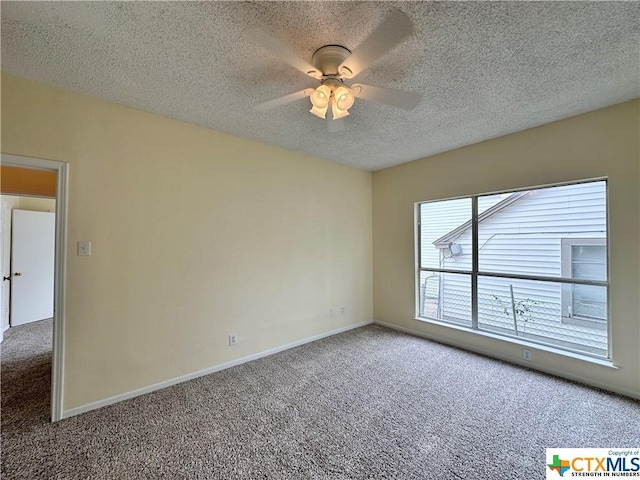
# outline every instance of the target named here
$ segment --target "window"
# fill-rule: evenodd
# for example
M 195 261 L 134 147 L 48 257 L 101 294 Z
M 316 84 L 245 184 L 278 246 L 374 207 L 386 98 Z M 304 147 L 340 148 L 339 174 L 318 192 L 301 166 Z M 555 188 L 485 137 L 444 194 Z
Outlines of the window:
M 571 184 L 421 203 L 417 205 L 417 318 L 546 345 L 569 351 L 605 358 L 609 357 L 608 320 L 608 306 L 606 181 L 598 180 Z
M 561 239 L 562 276 L 583 280 L 607 280 L 606 242 L 604 238 L 587 238 L 573 239 Z M 562 291 L 562 315 L 565 322 L 590 326 L 594 328 L 606 328 L 607 310 L 606 291 L 596 286 L 577 284 L 565 284 Z

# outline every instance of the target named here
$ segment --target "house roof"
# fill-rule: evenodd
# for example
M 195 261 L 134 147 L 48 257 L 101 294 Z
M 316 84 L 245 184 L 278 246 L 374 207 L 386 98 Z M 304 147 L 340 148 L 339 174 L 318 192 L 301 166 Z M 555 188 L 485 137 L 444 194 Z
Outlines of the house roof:
M 478 215 L 479 224 L 518 200 L 528 195 L 531 191 L 521 191 L 519 192 L 515 192 Z M 441 237 L 432 242 L 436 248 L 447 248 L 459 237 L 472 226 L 472 222 L 470 219 Z
M 187 122 L 367 170 L 377 170 L 619 103 L 640 96 L 640 2 L 332 2 L 310 1 L 248 2 L 38 2 L 2 1 L 1 16 L 2 71 Z M 340 44 L 353 51 L 396 7 L 409 17 L 415 33 L 356 77 L 354 82 L 423 93 L 422 101 L 414 110 L 408 111 L 357 99 L 342 131 L 329 132 L 328 123 L 309 114 L 310 104 L 307 98 L 264 112 L 255 110 L 255 104 L 317 85 L 317 81 L 303 74 L 247 38 L 245 29 L 256 26 L 273 33 L 298 56 L 309 62 L 315 50 L 326 44 Z

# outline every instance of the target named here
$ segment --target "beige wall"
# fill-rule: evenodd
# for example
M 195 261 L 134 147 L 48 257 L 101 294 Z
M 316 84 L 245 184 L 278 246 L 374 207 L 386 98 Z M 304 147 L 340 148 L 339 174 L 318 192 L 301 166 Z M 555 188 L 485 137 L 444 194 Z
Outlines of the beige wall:
M 522 132 L 377 172 L 373 174 L 374 250 L 374 319 L 474 350 L 489 352 L 506 359 L 521 363 L 521 347 L 502 341 L 415 320 L 414 279 L 414 202 L 605 176 L 609 178 L 610 292 L 613 361 L 618 366 L 617 370 L 534 349 L 534 360 L 527 365 L 636 396 L 640 395 L 640 273 L 640 160 L 639 147 L 640 137 L 639 110 L 640 102 L 636 100 Z
M 9 276 L 11 273 L 10 267 L 11 253 L 11 230 L 12 210 L 16 209 L 47 212 L 55 210 L 55 199 L 46 198 L 26 197 L 7 195 L 1 195 L 0 198 L 6 207 L 6 215 L 3 220 L 2 232 L 3 236 L 3 259 L 2 264 L 3 276 Z M 2 308 L 0 325 L 3 330 L 9 327 L 9 307 L 10 295 L 9 282 L 3 282 L 2 287 Z
M 14 198 L 18 200 L 18 203 L 16 207 L 13 207 L 23 210 L 35 211 L 50 212 L 55 212 L 55 206 L 56 200 L 51 198 L 44 198 L 21 196 L 4 196 L 10 198 Z
M 2 153 L 70 162 L 64 410 L 73 408 L 357 323 L 372 320 L 372 253 L 371 174 L 154 115 L 2 74 Z M 76 257 L 75 241 L 92 240 L 92 257 Z M 329 317 L 331 307 L 346 306 L 347 314 Z M 227 334 L 238 333 L 238 346 L 227 347 Z

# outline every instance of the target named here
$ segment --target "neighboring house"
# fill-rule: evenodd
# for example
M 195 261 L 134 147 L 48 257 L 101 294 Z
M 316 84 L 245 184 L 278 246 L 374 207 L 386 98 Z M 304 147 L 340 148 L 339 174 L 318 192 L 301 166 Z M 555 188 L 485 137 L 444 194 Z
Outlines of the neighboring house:
M 479 272 L 501 273 L 547 277 L 577 278 L 583 280 L 607 280 L 606 235 L 606 182 L 588 183 L 481 197 L 479 201 L 478 252 Z M 480 275 L 478 281 L 478 324 L 481 329 L 511 334 L 590 353 L 606 354 L 607 310 L 606 288 L 583 285 L 572 285 L 553 282 L 489 277 Z M 469 275 L 426 273 L 421 281 L 421 310 L 424 315 L 459 324 L 470 325 L 471 312 Z M 471 220 L 462 223 L 434 240 L 423 238 L 422 253 L 434 262 L 436 257 L 440 268 L 467 271 L 471 270 Z M 462 214 L 468 218 L 470 209 L 469 199 L 460 199 L 448 216 L 443 212 L 443 218 L 454 221 Z

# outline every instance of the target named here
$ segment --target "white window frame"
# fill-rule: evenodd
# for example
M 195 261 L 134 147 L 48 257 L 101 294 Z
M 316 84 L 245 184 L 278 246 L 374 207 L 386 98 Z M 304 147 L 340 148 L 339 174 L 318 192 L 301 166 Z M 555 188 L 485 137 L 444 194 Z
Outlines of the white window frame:
M 483 193 L 472 195 L 416 202 L 414 206 L 415 250 L 415 277 L 414 281 L 415 319 L 453 328 L 464 330 L 479 334 L 488 334 L 479 327 L 478 314 L 478 277 L 494 277 L 507 279 L 541 281 L 553 282 L 562 284 L 562 293 L 568 287 L 575 284 L 600 286 L 607 288 L 607 322 L 597 321 L 607 333 L 607 355 L 590 354 L 581 350 L 580 355 L 609 359 L 611 358 L 611 330 L 609 292 L 609 274 L 608 227 L 605 238 L 593 240 L 602 240 L 607 248 L 606 252 L 607 264 L 607 279 L 602 281 L 573 279 L 565 276 L 561 265 L 561 275 L 557 277 L 489 272 L 479 271 L 478 208 L 478 198 L 488 195 L 526 191 L 533 191 L 546 188 L 597 182 L 605 182 L 605 213 L 607 218 L 606 222 L 608 226 L 608 186 L 607 178 L 596 178 L 573 182 L 568 182 L 494 192 Z M 471 198 L 471 206 L 472 267 L 470 271 L 447 268 L 421 267 L 421 223 L 420 206 L 427 203 L 451 200 L 462 198 Z M 421 272 L 428 272 L 451 273 L 471 276 L 471 327 L 463 326 L 440 319 L 422 316 L 420 309 L 420 276 Z M 541 343 L 539 344 L 563 354 L 576 354 L 572 350 Z M 523 343 L 523 339 L 519 337 L 513 339 L 507 334 L 498 336 L 507 341 Z M 538 342 L 530 342 L 534 345 Z

